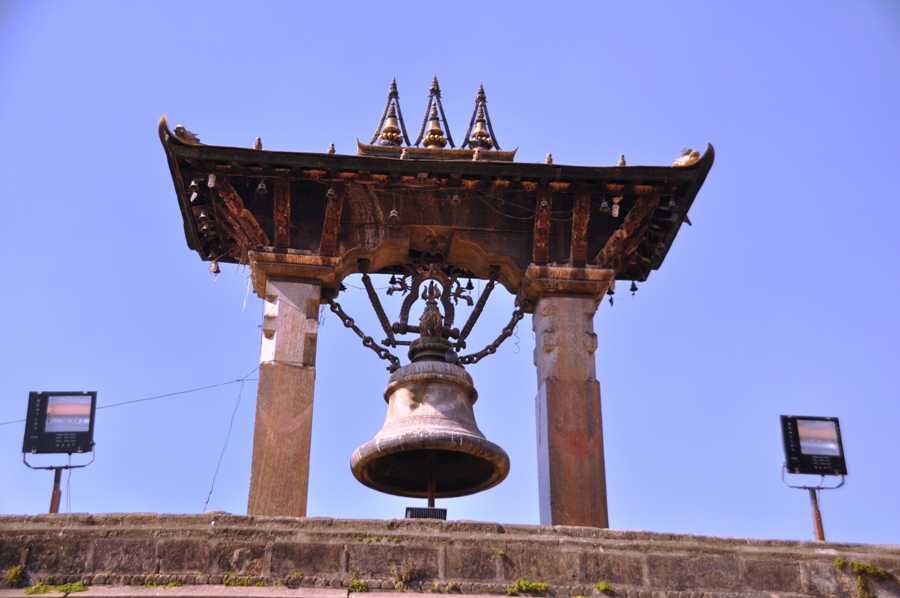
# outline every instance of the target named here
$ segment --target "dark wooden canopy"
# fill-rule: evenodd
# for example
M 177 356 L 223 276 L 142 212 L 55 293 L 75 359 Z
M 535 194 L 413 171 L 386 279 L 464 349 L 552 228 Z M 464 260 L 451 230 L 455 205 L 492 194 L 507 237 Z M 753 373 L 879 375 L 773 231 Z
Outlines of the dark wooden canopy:
M 398 273 L 409 263 L 439 261 L 485 279 L 492 265 L 501 267 L 500 283 L 515 293 L 529 264 L 551 264 L 615 270 L 616 279 L 642 281 L 661 265 L 714 161 L 714 151 L 711 145 L 697 162 L 685 167 L 590 167 L 475 160 L 436 160 L 275 151 L 185 143 L 170 131 L 165 115 L 159 121 L 159 133 L 168 161 L 183 218 L 187 245 L 205 260 L 246 264 L 251 251 L 339 258 L 344 265 L 340 277 L 358 271 L 359 259 L 368 260 L 369 272 Z M 618 217 L 606 208 L 619 204 Z M 208 186 L 210 175 L 215 175 L 214 187 Z M 478 156 L 490 159 L 490 151 Z

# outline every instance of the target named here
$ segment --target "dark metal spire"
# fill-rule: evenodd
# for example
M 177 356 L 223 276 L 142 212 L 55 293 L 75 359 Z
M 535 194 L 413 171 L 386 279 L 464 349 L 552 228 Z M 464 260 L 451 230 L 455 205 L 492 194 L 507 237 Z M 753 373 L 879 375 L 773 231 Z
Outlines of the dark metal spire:
M 487 107 L 487 99 L 483 88 L 483 84 L 480 84 L 476 97 L 474 110 L 461 148 L 472 147 L 481 147 L 485 149 L 501 149 L 494 133 Z M 476 129 L 473 135 L 473 125 Z M 483 131 L 486 124 L 487 131 Z M 485 134 L 489 132 L 489 136 Z
M 382 115 L 375 133 L 369 145 L 375 144 L 383 132 L 383 129 L 386 119 L 390 118 L 389 111 L 392 113 L 394 108 L 396 108 L 396 117 L 399 122 L 400 129 L 402 130 L 402 140 L 406 142 L 407 146 L 411 146 L 400 107 L 399 98 L 396 82 L 396 78 L 393 78 L 390 85 L 388 98 Z
M 440 116 L 440 120 L 446 133 L 446 136 L 452 148 L 456 147 L 453 141 L 441 102 L 441 93 L 436 75 L 435 74 L 430 88 L 428 101 L 420 132 L 414 144 L 416 147 L 421 143 L 425 135 L 425 129 L 430 116 L 433 104 L 436 103 Z

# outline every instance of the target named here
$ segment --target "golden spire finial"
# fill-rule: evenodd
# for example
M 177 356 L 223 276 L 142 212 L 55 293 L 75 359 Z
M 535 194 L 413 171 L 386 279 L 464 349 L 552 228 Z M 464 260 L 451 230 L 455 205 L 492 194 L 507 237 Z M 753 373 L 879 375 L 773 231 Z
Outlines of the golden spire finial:
M 436 147 L 441 148 L 447 146 L 447 141 L 444 136 L 438 116 L 437 103 L 434 99 L 431 106 L 430 118 L 428 125 L 427 133 L 423 139 L 423 143 L 426 148 Z
M 430 147 L 436 146 L 445 147 L 448 141 L 451 147 L 455 147 L 441 102 L 441 92 L 436 75 L 435 75 L 430 86 L 428 102 L 419 135 L 414 144 L 417 146 L 426 139 L 426 133 L 432 138 L 430 144 L 426 141 L 425 146 Z M 440 135 L 440 139 L 432 136 L 435 124 Z M 440 125 L 441 121 L 446 128 L 446 132 L 442 131 Z M 426 125 L 429 127 L 426 132 Z M 446 133 L 446 140 L 443 138 Z
M 396 78 L 393 78 L 390 84 L 388 98 L 382 115 L 375 133 L 369 144 L 388 145 L 400 146 L 405 141 L 409 146 L 409 139 L 405 127 L 399 102 L 399 95 L 396 83 Z
M 477 117 L 475 123 L 475 127 L 468 141 L 470 146 L 490 149 L 493 147 L 494 143 L 486 127 L 486 122 L 484 116 L 484 110 L 483 106 L 477 106 Z
M 462 148 L 469 147 L 473 148 L 491 149 L 495 148 L 500 151 L 500 147 L 494 134 L 487 107 L 487 101 L 483 86 L 483 84 L 480 84 L 476 95 L 475 106 Z
M 393 145 L 398 146 L 402 145 L 403 139 L 395 108 L 395 100 L 391 100 L 387 117 L 382 128 L 382 132 L 378 139 L 380 145 Z

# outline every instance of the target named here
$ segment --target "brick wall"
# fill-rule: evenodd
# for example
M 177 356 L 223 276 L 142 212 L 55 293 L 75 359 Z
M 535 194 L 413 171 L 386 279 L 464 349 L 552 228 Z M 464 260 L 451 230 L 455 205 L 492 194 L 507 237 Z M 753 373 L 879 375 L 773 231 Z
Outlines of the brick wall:
M 839 597 L 856 596 L 856 576 L 847 569 L 835 569 L 834 558 L 867 562 L 886 569 L 892 575 L 886 580 L 869 580 L 869 588 L 877 597 L 900 596 L 900 546 L 887 546 L 735 539 L 567 527 L 552 527 L 416 520 L 339 520 L 314 518 L 240 517 L 219 513 L 194 516 L 145 514 L 0 516 L 0 572 L 22 564 L 32 584 L 53 575 L 55 583 L 80 580 L 87 584 L 142 585 L 146 583 L 221 584 L 228 575 L 243 582 L 294 587 L 350 587 L 353 573 L 371 589 L 504 595 L 517 579 L 546 582 L 549 596 L 596 595 L 593 585 L 604 579 L 616 588 L 615 595 L 626 598 Z M 398 581 L 406 572 L 412 581 Z

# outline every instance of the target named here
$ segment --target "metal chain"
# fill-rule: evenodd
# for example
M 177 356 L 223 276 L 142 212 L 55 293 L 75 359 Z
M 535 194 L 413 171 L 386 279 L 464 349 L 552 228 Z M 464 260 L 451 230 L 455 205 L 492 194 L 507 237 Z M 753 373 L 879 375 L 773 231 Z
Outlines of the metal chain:
M 523 300 L 519 306 L 513 311 L 511 319 L 507 325 L 496 339 L 484 349 L 476 353 L 460 357 L 459 360 L 460 365 L 474 364 L 490 354 L 494 354 L 499 346 L 508 338 L 513 335 L 517 323 L 524 317 L 526 308 L 528 307 L 528 302 Z
M 344 326 L 354 331 L 362 340 L 363 346 L 371 349 L 382 359 L 389 361 L 391 364 L 387 369 L 392 373 L 400 368 L 400 362 L 398 358 L 387 350 L 377 345 L 371 337 L 367 336 L 355 325 L 355 321 L 343 311 L 341 307 L 332 297 L 328 296 L 323 299 L 328 303 L 330 310 L 340 318 Z

